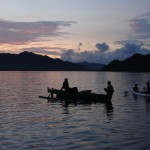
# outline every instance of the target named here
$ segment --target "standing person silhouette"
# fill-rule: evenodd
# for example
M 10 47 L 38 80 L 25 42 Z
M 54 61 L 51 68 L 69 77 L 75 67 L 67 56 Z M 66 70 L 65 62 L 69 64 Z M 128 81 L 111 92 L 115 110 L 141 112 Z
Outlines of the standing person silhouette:
M 66 79 L 65 77 L 61 90 L 65 89 L 63 90 L 68 91 L 69 89 L 69 85 L 67 77 Z
M 110 101 L 114 92 L 114 89 L 112 85 L 111 86 L 111 81 L 108 81 L 107 84 L 108 85 L 107 88 L 104 88 L 105 92 L 106 92 L 109 99 Z

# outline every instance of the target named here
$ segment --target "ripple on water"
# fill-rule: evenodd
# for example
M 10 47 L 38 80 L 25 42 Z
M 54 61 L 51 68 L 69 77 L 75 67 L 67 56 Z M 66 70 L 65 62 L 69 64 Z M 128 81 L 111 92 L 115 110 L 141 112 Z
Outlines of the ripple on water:
M 0 82 L 1 86 L 0 103 L 0 149 L 4 150 L 13 149 L 17 150 L 24 149 L 40 150 L 51 149 L 66 149 L 81 149 L 85 150 L 98 149 L 110 150 L 115 149 L 134 149 L 138 150 L 143 149 L 149 150 L 150 144 L 149 145 L 150 127 L 149 129 L 150 121 L 150 99 L 146 99 L 142 97 L 134 97 L 129 91 L 128 96 L 124 96 L 124 94 L 120 87 L 125 90 L 130 88 L 135 82 L 140 81 L 139 85 L 141 85 L 149 79 L 149 74 L 136 74 L 136 79 L 133 73 L 105 73 L 91 72 L 87 74 L 87 72 L 8 72 L 0 72 Z M 66 76 L 70 79 L 70 84 L 78 87 L 82 90 L 91 88 L 95 93 L 102 93 L 104 87 L 105 81 L 112 80 L 115 90 L 111 106 L 99 103 L 83 105 L 76 105 L 72 104 L 67 107 L 63 106 L 61 102 L 52 103 L 48 103 L 44 100 L 38 98 L 39 95 L 47 95 L 46 88 L 50 85 L 56 88 L 60 88 L 60 84 Z M 88 78 L 90 82 L 86 82 Z

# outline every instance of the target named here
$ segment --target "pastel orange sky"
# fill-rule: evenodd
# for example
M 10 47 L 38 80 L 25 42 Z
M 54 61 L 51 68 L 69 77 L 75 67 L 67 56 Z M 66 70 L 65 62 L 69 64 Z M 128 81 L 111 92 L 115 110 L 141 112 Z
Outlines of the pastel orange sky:
M 91 61 L 99 62 L 100 59 L 106 63 L 117 56 L 117 58 L 122 58 L 122 54 L 121 51 L 129 53 L 140 52 L 145 54 L 149 52 L 150 44 L 150 8 L 149 10 L 150 0 L 114 0 L 75 0 L 20 0 L 0 0 L 0 53 L 10 52 L 11 53 L 19 53 L 23 51 L 29 51 L 53 57 L 59 57 L 65 60 L 76 61 Z M 126 44 L 131 44 L 138 45 L 138 47 L 135 46 L 136 50 L 130 52 L 131 45 Z

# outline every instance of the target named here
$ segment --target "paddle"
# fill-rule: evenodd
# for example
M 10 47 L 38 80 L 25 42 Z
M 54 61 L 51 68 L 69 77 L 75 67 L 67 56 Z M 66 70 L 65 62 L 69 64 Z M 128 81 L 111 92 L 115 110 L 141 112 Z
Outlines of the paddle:
M 49 99 L 49 97 L 42 96 L 38 96 L 40 97 L 38 98 Z

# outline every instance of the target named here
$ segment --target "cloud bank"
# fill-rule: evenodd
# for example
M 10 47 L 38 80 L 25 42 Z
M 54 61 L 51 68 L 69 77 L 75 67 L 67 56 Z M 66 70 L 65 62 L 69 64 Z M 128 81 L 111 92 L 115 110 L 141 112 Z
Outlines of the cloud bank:
M 69 33 L 61 32 L 60 33 L 61 28 L 65 27 L 69 27 L 75 22 L 67 21 L 46 21 L 28 22 L 17 22 L 2 20 L 0 20 L 0 44 L 23 44 L 37 40 L 38 38 L 56 36 L 61 36 Z
M 136 53 L 143 54 L 148 54 L 150 53 L 150 49 L 143 48 L 142 45 L 143 44 L 132 44 L 128 43 L 124 46 L 114 51 L 113 52 L 109 50 L 109 45 L 108 45 L 105 43 L 98 43 L 94 46 L 98 49 L 94 51 L 92 51 L 76 52 L 73 50 L 68 50 L 62 54 L 61 59 L 66 61 L 77 62 L 81 62 L 85 61 L 89 62 L 93 62 L 107 64 L 113 60 L 115 59 L 122 60 L 123 60 L 131 56 Z

